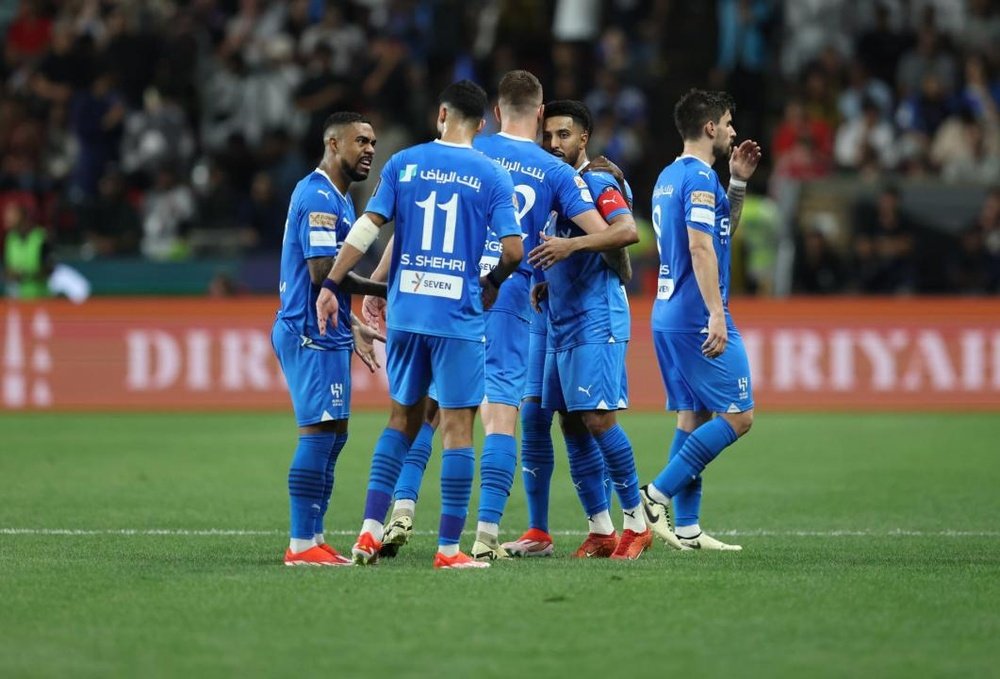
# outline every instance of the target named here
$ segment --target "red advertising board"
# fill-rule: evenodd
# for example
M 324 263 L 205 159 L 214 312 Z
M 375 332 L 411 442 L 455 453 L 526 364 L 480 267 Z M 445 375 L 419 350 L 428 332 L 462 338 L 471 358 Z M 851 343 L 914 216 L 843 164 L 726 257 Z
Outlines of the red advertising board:
M 61 300 L 39 304 L 5 303 L 2 311 L 0 401 L 4 410 L 122 410 L 290 408 L 282 374 L 272 353 L 269 336 L 276 303 L 270 297 L 226 300 L 142 298 L 105 299 L 77 306 Z M 893 299 L 843 298 L 839 299 L 737 300 L 731 306 L 749 351 L 757 409 L 1000 410 L 1000 299 Z M 639 410 L 663 408 L 664 396 L 651 341 L 648 302 L 633 303 L 633 330 L 628 359 L 631 405 Z M 385 373 L 371 374 L 355 360 L 352 401 L 356 408 L 382 408 L 387 400 Z

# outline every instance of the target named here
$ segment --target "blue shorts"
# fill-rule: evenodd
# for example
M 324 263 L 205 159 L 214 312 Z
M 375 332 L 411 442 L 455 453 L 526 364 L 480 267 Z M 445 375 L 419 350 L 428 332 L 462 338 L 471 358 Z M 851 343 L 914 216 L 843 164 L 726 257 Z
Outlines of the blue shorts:
M 733 328 L 729 328 L 727 346 L 722 355 L 713 359 L 705 357 L 700 349 L 706 335 L 699 333 L 663 332 L 653 331 L 655 349 L 667 395 L 667 411 L 709 411 L 717 413 L 735 413 L 747 411 L 754 407 L 750 369 L 746 352 L 740 333 Z
M 438 402 L 442 408 L 452 409 L 478 406 L 484 398 L 484 342 L 434 336 L 389 329 L 387 333 L 386 352 L 386 364 L 391 399 L 403 405 L 412 405 L 428 394 L 429 386 L 434 383 Z
M 547 339 L 547 333 L 529 332 L 526 384 L 524 398 L 541 398 L 543 389 Z
M 486 313 L 485 382 L 485 390 L 486 402 L 519 407 L 525 393 L 528 371 L 529 334 L 529 322 L 515 315 L 501 311 Z
M 292 333 L 279 321 L 273 325 L 271 339 L 273 348 L 280 364 L 290 393 L 298 427 L 302 427 L 322 422 L 348 419 L 350 414 L 351 380 L 351 349 L 317 349 L 304 346 L 300 336 Z
M 570 349 L 546 353 L 542 401 L 543 408 L 571 412 L 597 410 L 608 411 L 628 408 L 628 392 L 625 362 L 627 342 L 611 344 L 583 344 Z

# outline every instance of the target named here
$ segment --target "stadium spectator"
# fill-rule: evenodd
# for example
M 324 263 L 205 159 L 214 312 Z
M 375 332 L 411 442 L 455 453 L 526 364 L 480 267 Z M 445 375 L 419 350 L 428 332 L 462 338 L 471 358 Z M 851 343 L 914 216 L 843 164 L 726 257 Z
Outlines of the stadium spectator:
M 911 293 L 916 289 L 915 224 L 900 208 L 900 191 L 891 185 L 881 190 L 874 205 L 864 201 L 857 206 L 855 213 L 855 230 L 853 246 L 853 269 L 851 280 L 861 292 L 884 294 Z
M 945 122 L 938 131 L 931 149 L 931 158 L 941 169 L 941 176 L 945 181 L 955 184 L 983 184 L 990 185 L 1000 182 L 1000 133 L 996 113 L 979 120 L 969 109 Z
M 943 49 L 941 37 L 934 26 L 922 26 L 918 33 L 916 46 L 903 55 L 898 66 L 895 80 L 901 97 L 905 98 L 916 93 L 925 87 L 928 76 L 933 76 L 944 93 L 950 95 L 957 87 L 957 65 L 954 57 Z
M 832 244 L 828 235 L 829 229 L 828 223 L 818 219 L 803 231 L 796 250 L 795 268 L 793 280 L 793 291 L 802 294 L 839 294 L 845 289 L 847 281 L 847 272 L 843 257 Z
M 899 62 L 910 41 L 909 36 L 892 28 L 890 10 L 886 2 L 877 2 L 875 6 L 874 25 L 860 34 L 855 42 L 855 52 L 859 60 L 873 77 L 884 83 L 894 83 Z
M 892 89 L 885 82 L 871 77 L 865 65 L 859 61 L 855 60 L 850 65 L 848 75 L 848 83 L 838 98 L 838 109 L 842 118 L 848 122 L 863 116 L 862 103 L 867 99 L 873 102 L 878 108 L 880 117 L 890 120 L 893 112 L 894 101 Z
M 95 196 L 100 178 L 106 170 L 109 163 L 118 161 L 122 124 L 126 114 L 124 102 L 120 94 L 114 87 L 113 75 L 105 66 L 100 65 L 89 87 L 74 94 L 70 109 L 70 125 L 75 135 L 79 150 L 73 175 L 74 188 L 83 199 Z
M 142 228 L 138 212 L 126 196 L 125 177 L 118 171 L 110 171 L 99 180 L 98 196 L 92 201 L 85 204 L 79 211 L 79 228 L 83 235 L 84 242 L 81 254 L 85 257 L 107 257 L 137 254 L 139 250 L 139 242 L 142 235 Z
M 195 216 L 195 198 L 190 188 L 179 181 L 176 169 L 165 167 L 159 170 L 153 187 L 146 195 L 143 210 L 143 236 L 141 244 L 142 253 L 148 258 L 158 260 L 179 259 L 188 255 L 184 238 Z
M 841 168 L 859 170 L 867 161 L 873 158 L 881 169 L 891 169 L 896 163 L 896 143 L 894 131 L 890 123 L 883 119 L 881 107 L 872 99 L 866 97 L 861 104 L 861 116 L 844 121 L 837 131 L 834 154 L 837 163 Z

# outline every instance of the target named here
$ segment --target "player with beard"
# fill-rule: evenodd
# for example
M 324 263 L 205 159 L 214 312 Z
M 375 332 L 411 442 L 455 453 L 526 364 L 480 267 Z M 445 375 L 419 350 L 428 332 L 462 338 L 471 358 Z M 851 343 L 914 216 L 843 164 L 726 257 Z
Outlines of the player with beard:
M 289 546 L 284 559 L 286 566 L 326 566 L 351 565 L 350 559 L 342 556 L 324 540 L 324 517 L 332 493 L 335 463 L 347 440 L 351 390 L 350 365 L 352 348 L 372 371 L 379 367 L 373 350 L 373 339 L 382 339 L 350 313 L 350 293 L 385 295 L 385 285 L 355 277 L 340 289 L 341 320 L 334 332 L 321 334 L 314 305 L 341 245 L 355 220 L 355 209 L 347 191 L 352 182 L 366 180 L 370 171 L 377 139 L 371 124 L 358 113 L 340 112 L 330 115 L 323 126 L 324 155 L 317 168 L 298 183 L 292 195 L 283 237 L 279 292 L 281 305 L 272 329 L 272 343 L 288 385 L 299 429 L 298 444 L 290 467 L 288 479 L 291 520 Z
M 683 154 L 661 172 L 653 191 L 652 216 L 660 258 L 658 289 L 652 315 L 654 344 L 668 399 L 667 409 L 677 411 L 677 424 L 666 468 L 640 491 L 651 529 L 674 549 L 741 550 L 739 545 L 728 545 L 702 532 L 699 523 L 703 469 L 723 450 L 749 431 L 753 420 L 753 401 L 750 369 L 744 344 L 729 312 L 731 239 L 739 224 L 747 182 L 756 169 L 762 154 L 758 143 L 748 139 L 735 147 L 734 102 L 727 93 L 691 90 L 675 106 L 675 124 L 684 142 Z M 712 165 L 728 157 L 730 173 L 729 191 L 724 189 Z M 677 518 L 676 530 L 671 526 L 670 499 Z
M 608 227 L 604 232 L 588 234 L 562 217 L 554 225 L 554 233 L 543 235 L 541 244 L 529 253 L 529 262 L 545 270 L 546 281 L 533 289 L 533 299 L 548 298 L 548 341 L 542 389 L 542 407 L 560 412 L 573 480 L 588 517 L 589 535 L 573 556 L 636 559 L 650 546 L 653 537 L 643 518 L 633 451 L 626 434 L 617 422 L 617 411 L 628 407 L 625 354 L 630 337 L 630 313 L 620 270 L 608 263 L 601 252 L 618 250 L 638 241 L 630 206 L 630 191 L 607 172 L 585 172 L 589 162 L 586 148 L 592 129 L 592 118 L 586 106 L 576 100 L 546 103 L 542 147 L 578 171 Z M 624 512 L 624 529 L 619 540 L 611 519 L 604 481 L 605 468 L 618 495 Z

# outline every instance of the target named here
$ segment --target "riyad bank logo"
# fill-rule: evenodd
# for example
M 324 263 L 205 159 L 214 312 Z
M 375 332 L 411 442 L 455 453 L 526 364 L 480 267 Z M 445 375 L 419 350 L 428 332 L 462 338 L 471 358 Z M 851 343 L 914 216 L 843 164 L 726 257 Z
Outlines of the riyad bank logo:
M 16 308 L 10 308 L 6 314 L 4 334 L 2 394 L 3 404 L 6 408 L 49 407 L 53 400 L 49 377 L 52 370 L 52 358 L 48 344 L 52 334 L 52 323 L 47 311 L 39 310 L 24 314 Z
M 408 182 L 412 180 L 416 176 L 417 172 L 417 164 L 407 164 L 405 169 L 401 170 L 399 174 L 399 182 Z

